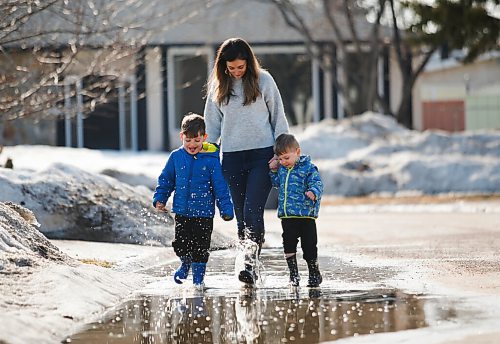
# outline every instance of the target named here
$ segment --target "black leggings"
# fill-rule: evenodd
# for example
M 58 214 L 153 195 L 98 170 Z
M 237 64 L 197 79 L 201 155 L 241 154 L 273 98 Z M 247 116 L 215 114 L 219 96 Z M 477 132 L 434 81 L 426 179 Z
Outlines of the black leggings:
M 213 229 L 213 218 L 191 218 L 179 215 L 175 215 L 175 238 L 172 244 L 174 251 L 178 257 L 187 256 L 191 256 L 193 262 L 200 262 L 207 263 L 209 256 L 209 251 L 211 240 L 211 236 Z
M 300 237 L 303 253 L 303 257 L 306 261 L 317 259 L 317 235 L 316 220 L 309 218 L 283 218 L 281 222 L 283 231 L 282 235 L 284 251 L 285 254 L 292 253 L 296 253 L 297 249 L 297 245 Z
M 273 147 L 223 153 L 222 167 L 224 176 L 229 187 L 234 206 L 238 229 L 238 236 L 240 240 L 248 238 L 259 244 L 264 243 L 264 209 L 271 187 L 271 183 L 269 173 L 268 161 L 274 156 Z

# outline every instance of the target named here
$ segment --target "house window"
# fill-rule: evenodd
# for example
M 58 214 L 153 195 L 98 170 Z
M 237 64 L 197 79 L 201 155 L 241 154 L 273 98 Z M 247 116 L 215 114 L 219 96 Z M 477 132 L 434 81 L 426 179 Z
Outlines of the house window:
M 187 112 L 203 113 L 205 101 L 204 100 L 204 87 L 207 81 L 209 71 L 209 67 L 212 63 L 213 57 L 212 49 L 184 47 L 186 48 L 173 48 L 169 49 L 168 54 L 167 81 L 168 79 L 168 124 L 171 149 L 179 145 L 178 135 L 182 119 Z
M 260 53 L 258 56 L 261 65 L 271 73 L 277 84 L 281 94 L 288 121 L 292 125 L 303 124 L 313 121 L 314 107 L 312 92 L 312 66 L 310 58 L 305 53 Z
M 110 75 L 94 75 L 81 78 L 74 76 L 67 76 L 65 80 L 64 92 L 65 96 L 64 105 L 64 121 L 58 135 L 60 144 L 70 147 L 102 149 L 138 150 L 138 127 L 136 79 L 134 75 L 117 80 L 116 76 Z
M 367 102 L 371 99 L 367 93 L 368 90 L 366 86 L 369 81 L 369 75 L 363 75 L 363 69 L 359 67 L 364 61 L 370 59 L 370 52 L 364 52 L 360 53 L 356 52 L 348 52 L 344 62 L 344 71 L 346 82 L 346 92 L 345 96 L 348 98 L 351 105 L 351 109 L 346 109 L 352 111 L 351 113 L 347 113 L 348 117 L 350 115 L 361 114 L 373 106 Z

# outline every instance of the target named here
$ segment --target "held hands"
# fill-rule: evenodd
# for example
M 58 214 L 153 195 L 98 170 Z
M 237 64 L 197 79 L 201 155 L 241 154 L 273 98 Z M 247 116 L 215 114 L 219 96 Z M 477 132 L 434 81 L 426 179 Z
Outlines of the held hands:
M 274 172 L 278 170 L 279 165 L 279 161 L 277 156 L 275 155 L 268 161 L 269 169 Z
M 305 192 L 305 195 L 310 199 L 313 201 L 317 200 L 316 199 L 316 198 L 315 194 L 311 191 L 309 190 Z

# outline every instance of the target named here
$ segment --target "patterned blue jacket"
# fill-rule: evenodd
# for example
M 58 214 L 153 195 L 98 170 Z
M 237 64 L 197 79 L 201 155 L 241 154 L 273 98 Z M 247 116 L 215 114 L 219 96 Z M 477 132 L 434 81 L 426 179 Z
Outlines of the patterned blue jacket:
M 278 205 L 278 218 L 306 217 L 316 219 L 318 216 L 321 198 L 323 191 L 323 185 L 317 168 L 311 161 L 309 156 L 301 156 L 292 168 L 287 168 L 280 165 L 277 172 L 270 171 L 270 174 L 273 186 L 279 188 Z M 310 200 L 304 193 L 310 190 L 317 196 L 315 201 Z
M 194 217 L 213 218 L 215 214 L 215 204 L 217 203 L 221 217 L 226 216 L 232 218 L 234 217 L 233 205 L 230 196 L 228 187 L 223 177 L 219 156 L 219 150 L 214 144 L 204 143 L 203 146 L 207 152 L 203 151 L 195 155 L 189 154 L 182 146 L 176 150 L 172 151 L 165 166 L 158 179 L 158 183 L 153 198 L 153 207 L 157 201 L 165 204 L 173 191 L 175 191 L 173 201 L 172 213 L 188 217 Z

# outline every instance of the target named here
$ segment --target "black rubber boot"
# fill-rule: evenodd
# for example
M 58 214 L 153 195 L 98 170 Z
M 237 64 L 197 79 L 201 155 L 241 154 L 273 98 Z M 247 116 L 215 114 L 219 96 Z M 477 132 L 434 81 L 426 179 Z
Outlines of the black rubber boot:
M 295 287 L 299 286 L 300 277 L 297 264 L 296 255 L 287 258 L 286 259 L 290 274 L 290 285 Z
M 248 248 L 248 252 L 245 255 L 245 266 L 244 270 L 240 271 L 238 278 L 242 282 L 251 285 L 255 284 L 258 277 L 256 272 L 257 268 L 258 261 L 258 257 L 260 254 L 261 248 L 261 244 L 252 244 L 252 246 Z
M 319 266 L 316 258 L 315 260 L 306 260 L 309 271 L 309 276 L 308 283 L 307 287 L 312 287 L 310 288 L 318 287 L 322 282 L 322 278 L 321 274 L 319 270 Z
M 245 269 L 239 272 L 239 280 L 244 283 L 251 285 L 255 284 L 257 277 L 254 270 L 252 265 L 248 264 L 245 264 Z

